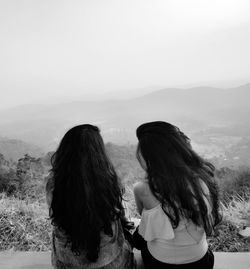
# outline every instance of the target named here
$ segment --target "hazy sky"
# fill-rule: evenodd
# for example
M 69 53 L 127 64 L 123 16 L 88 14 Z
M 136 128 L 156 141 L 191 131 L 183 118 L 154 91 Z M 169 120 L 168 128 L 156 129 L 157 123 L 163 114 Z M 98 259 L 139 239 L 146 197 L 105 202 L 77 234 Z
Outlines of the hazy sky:
M 78 0 L 0 0 L 0 106 L 5 107 L 23 103 L 42 102 L 49 100 L 65 100 L 69 96 L 82 96 L 86 94 L 100 94 L 109 91 L 132 89 L 168 87 L 195 83 L 208 84 L 215 81 L 239 81 L 250 78 L 250 0 L 244 0 Z

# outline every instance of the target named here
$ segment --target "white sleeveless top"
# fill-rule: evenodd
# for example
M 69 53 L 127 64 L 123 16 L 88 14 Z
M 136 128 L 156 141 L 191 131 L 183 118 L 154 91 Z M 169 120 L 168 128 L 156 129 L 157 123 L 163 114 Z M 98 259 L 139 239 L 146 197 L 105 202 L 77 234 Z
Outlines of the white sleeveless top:
M 147 242 L 148 249 L 153 257 L 162 262 L 172 264 L 182 264 L 194 262 L 202 258 L 205 254 L 207 252 L 208 246 L 204 229 L 195 225 L 192 221 L 188 221 L 184 219 L 181 220 L 177 228 L 173 229 L 171 222 L 168 217 L 164 212 L 160 203 L 157 206 L 149 210 L 143 209 L 141 217 L 141 221 L 139 227 L 139 233 Z

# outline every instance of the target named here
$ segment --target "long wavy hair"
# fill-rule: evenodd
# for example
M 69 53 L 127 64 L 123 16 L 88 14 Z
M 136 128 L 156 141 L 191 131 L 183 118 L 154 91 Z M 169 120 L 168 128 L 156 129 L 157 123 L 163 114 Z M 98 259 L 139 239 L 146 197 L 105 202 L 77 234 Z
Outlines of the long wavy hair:
M 78 255 L 83 248 L 87 253 L 87 258 L 93 262 L 97 260 L 99 254 L 101 237 L 100 236 L 101 232 L 113 236 L 112 223 L 121 216 L 123 210 L 122 201 L 122 190 L 116 173 L 105 152 L 104 144 L 98 127 L 87 124 L 74 127 L 67 132 L 62 139 L 57 150 L 51 159 L 52 165 L 52 173 L 54 181 L 54 187 L 51 206 L 50 210 L 52 223 L 64 232 L 67 236 L 72 250 L 75 255 Z
M 136 129 L 137 136 L 139 141 L 137 149 L 137 157 L 142 167 L 146 171 L 149 187 L 153 194 L 161 203 L 162 208 L 171 221 L 174 228 L 178 226 L 181 218 L 191 219 L 195 225 L 203 227 L 207 234 L 210 235 L 216 225 L 220 222 L 221 218 L 219 211 L 219 202 L 217 185 L 214 179 L 214 166 L 202 158 L 192 149 L 189 138 L 175 126 L 169 123 L 160 121 L 144 123 Z M 211 202 L 212 211 L 210 215 L 204 196 Z M 209 198 L 204 189 L 204 182 L 210 192 Z

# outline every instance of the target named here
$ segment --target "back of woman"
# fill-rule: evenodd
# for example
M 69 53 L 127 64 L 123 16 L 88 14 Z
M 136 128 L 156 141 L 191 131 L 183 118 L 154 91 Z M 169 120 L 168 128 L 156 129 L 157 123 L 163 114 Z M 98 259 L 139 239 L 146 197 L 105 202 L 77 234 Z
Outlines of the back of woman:
M 98 128 L 92 125 L 85 124 L 77 126 L 71 129 L 66 133 L 52 159 L 52 170 L 48 180 L 46 188 L 47 200 L 50 211 L 50 216 L 53 225 L 52 242 L 52 264 L 54 268 L 101 268 L 105 269 L 122 268 L 134 268 L 135 265 L 133 253 L 129 244 L 124 237 L 121 221 L 124 216 L 124 212 L 122 204 L 122 192 L 115 172 L 105 153 L 104 144 L 99 132 Z
M 141 125 L 137 130 L 138 144 L 137 156 L 147 175 L 146 180 L 135 185 L 134 190 L 135 197 L 138 210 L 141 215 L 141 221 L 138 231 L 138 236 L 142 238 L 141 248 L 142 256 L 146 268 L 213 268 L 213 254 L 209 249 L 207 244 L 206 235 L 211 234 L 214 226 L 219 222 L 220 218 L 218 211 L 218 194 L 215 182 L 213 180 L 213 166 L 205 161 L 192 150 L 189 140 L 177 127 L 165 122 L 152 122 Z

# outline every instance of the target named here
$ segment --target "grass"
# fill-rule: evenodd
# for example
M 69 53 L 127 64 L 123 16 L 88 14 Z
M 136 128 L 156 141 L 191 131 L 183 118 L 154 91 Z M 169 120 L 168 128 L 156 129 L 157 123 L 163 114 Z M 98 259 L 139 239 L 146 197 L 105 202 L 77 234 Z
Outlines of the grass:
M 246 226 L 250 226 L 250 168 L 242 168 L 236 171 L 228 169 L 224 170 L 223 173 L 218 172 L 217 179 L 220 191 L 221 201 L 221 211 L 223 218 L 222 222 L 216 228 L 215 233 L 209 240 L 211 248 L 215 251 L 222 251 L 237 252 L 250 251 L 250 238 L 244 238 L 239 235 L 239 231 L 243 229 Z
M 50 249 L 51 239 L 50 241 L 51 227 L 50 223 L 48 219 L 48 212 L 45 203 L 41 203 L 27 200 L 20 200 L 13 197 L 8 197 L 2 194 L 0 201 L 0 250 L 7 250 L 9 249 L 25 251 L 31 250 L 32 251 L 45 251 Z
M 248 196 L 243 197 L 239 195 L 237 195 L 231 200 L 227 203 L 228 204 L 222 202 L 221 205 L 222 210 L 223 214 L 223 218 L 228 221 L 235 225 L 240 227 L 241 226 L 250 225 L 250 196 L 248 193 Z
M 25 251 L 48 251 L 51 247 L 51 225 L 48 219 L 48 211 L 44 196 L 43 194 L 37 195 L 38 191 L 32 192 L 25 197 L 17 198 L 22 196 L 8 196 L 4 193 L 0 194 L 0 250 L 6 250 L 11 249 Z M 221 209 L 223 216 L 222 224 L 218 225 L 213 236 L 208 239 L 211 248 L 215 251 L 235 252 L 242 251 L 250 251 L 250 244 L 249 239 L 243 238 L 237 233 L 246 225 L 250 226 L 250 170 L 245 170 L 232 173 L 226 174 L 218 178 L 219 186 L 221 190 Z M 132 191 L 132 183 L 127 185 L 125 194 L 126 206 L 128 214 L 132 217 L 138 217 Z M 43 183 L 39 185 L 39 192 L 43 189 Z
M 217 176 L 217 180 L 221 194 L 221 198 L 222 202 L 226 204 L 230 203 L 231 200 L 239 200 L 236 198 L 239 198 L 245 200 L 249 200 L 250 194 L 250 168 L 242 168 L 237 171 L 229 170 L 224 174 Z
M 248 252 L 250 251 L 249 240 L 248 238 L 243 238 L 238 234 L 239 230 L 239 228 L 229 221 L 223 220 L 222 222 L 216 229 L 214 236 L 210 238 L 208 238 L 208 241 L 210 246 L 213 251 L 226 252 Z
M 239 231 L 243 229 L 246 225 L 250 225 L 250 195 L 248 199 L 244 198 L 237 194 L 228 204 L 221 203 L 221 210 L 223 217 L 222 222 L 216 228 L 214 235 L 208 240 L 211 247 L 214 251 L 231 252 L 241 252 L 250 251 L 250 243 L 249 238 L 244 238 L 239 235 Z

